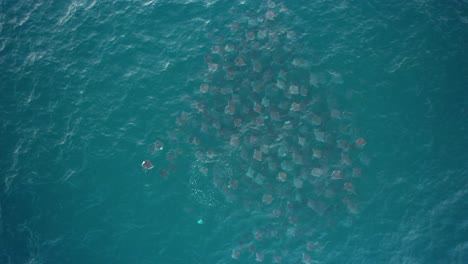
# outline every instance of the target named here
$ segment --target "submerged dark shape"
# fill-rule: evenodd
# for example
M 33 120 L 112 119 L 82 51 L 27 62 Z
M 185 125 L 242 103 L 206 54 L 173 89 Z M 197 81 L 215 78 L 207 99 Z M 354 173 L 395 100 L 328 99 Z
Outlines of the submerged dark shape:
M 154 166 L 151 162 L 150 160 L 144 160 L 141 165 L 142 165 L 143 169 L 145 170 L 149 170 L 154 168 Z

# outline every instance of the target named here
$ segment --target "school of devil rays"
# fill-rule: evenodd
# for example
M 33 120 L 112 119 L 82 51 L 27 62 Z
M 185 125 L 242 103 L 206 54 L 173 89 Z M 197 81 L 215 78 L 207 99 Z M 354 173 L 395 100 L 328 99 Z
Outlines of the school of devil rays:
M 162 151 L 165 146 L 184 144 L 192 170 L 188 181 L 193 185 L 192 196 L 204 206 L 218 206 L 223 203 L 239 205 L 248 214 L 255 215 L 260 221 L 234 239 L 226 255 L 234 261 L 245 259 L 258 262 L 283 263 L 312 263 L 315 255 L 320 253 L 327 244 L 324 230 L 348 219 L 356 218 L 361 211 L 358 188 L 369 160 L 365 152 L 366 141 L 358 128 L 353 124 L 356 116 L 348 109 L 351 103 L 350 91 L 343 87 L 344 80 L 340 73 L 321 65 L 308 57 L 307 46 L 301 43 L 304 34 L 289 24 L 297 18 L 282 2 L 264 1 L 252 8 L 240 4 L 230 10 L 239 18 L 222 27 L 207 29 L 206 36 L 212 41 L 204 60 L 205 66 L 192 83 L 195 92 L 185 99 L 189 110 L 178 113 L 174 130 L 170 132 L 168 142 L 158 141 L 151 143 L 154 152 Z M 179 151 L 168 151 L 167 156 L 172 163 L 177 163 Z M 156 168 L 148 158 L 141 163 L 144 170 Z M 161 176 L 168 176 L 168 169 L 161 169 Z

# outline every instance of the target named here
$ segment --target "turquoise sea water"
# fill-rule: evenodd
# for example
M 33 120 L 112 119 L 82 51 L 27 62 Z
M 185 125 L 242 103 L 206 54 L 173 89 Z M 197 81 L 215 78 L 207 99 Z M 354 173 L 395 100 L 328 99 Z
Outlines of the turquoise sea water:
M 0 263 L 256 263 L 257 253 L 264 255 L 263 263 L 274 263 L 274 256 L 280 256 L 283 263 L 307 263 L 310 255 L 310 263 L 468 263 L 468 112 L 468 2 L 462 0 L 436 1 L 284 1 L 287 11 L 262 1 L 115 1 L 2 1 L 0 9 L 0 114 L 1 126 L 0 149 Z M 333 98 L 339 98 L 336 107 L 351 114 L 351 121 L 331 121 L 320 128 L 333 137 L 340 137 L 338 129 L 343 122 L 353 128 L 350 137 L 364 137 L 367 143 L 362 150 L 350 150 L 353 165 L 362 168 L 362 176 L 353 180 L 355 194 L 337 187 L 341 180 L 322 180 L 341 199 L 323 198 L 325 211 L 307 206 L 307 197 L 314 195 L 310 176 L 304 178 L 304 188 L 285 187 L 265 173 L 267 184 L 253 183 L 245 175 L 252 156 L 253 149 L 242 140 L 237 150 L 220 139 L 231 131 L 216 127 L 225 120 L 215 109 L 224 96 L 203 97 L 198 88 L 203 83 L 236 89 L 241 85 L 251 101 L 255 84 L 268 81 L 250 67 L 256 61 L 260 62 L 263 72 L 288 72 L 288 82 L 310 89 L 306 98 L 328 98 L 314 110 L 327 119 L 332 109 L 323 107 Z M 248 31 L 257 31 L 263 28 L 269 33 L 278 34 L 281 41 L 269 43 L 270 49 L 255 50 L 255 44 L 246 40 Z M 226 43 L 234 44 L 233 58 L 240 49 L 248 65 L 244 69 L 211 53 L 212 45 L 225 48 Z M 285 138 L 297 132 L 282 129 L 283 121 L 305 119 L 306 112 L 282 115 L 281 125 L 266 120 L 271 130 L 261 133 L 262 141 L 280 131 Z M 290 219 L 274 219 L 265 211 L 287 204 L 296 204 L 295 210 L 281 212 L 298 218 L 297 223 Z M 195 151 L 215 151 L 216 165 L 205 177 L 202 172 L 208 162 L 195 156 Z M 251 131 L 246 121 L 255 114 L 241 112 L 241 106 L 254 107 L 241 97 L 236 110 L 243 119 L 242 131 Z M 219 79 L 215 75 L 230 68 L 237 69 L 234 80 Z M 192 107 L 195 101 L 202 101 L 210 115 L 201 115 Z M 226 190 L 225 179 L 239 179 L 238 190 Z M 211 76 L 206 64 L 211 60 L 223 66 Z M 270 205 L 261 202 L 263 193 L 274 192 L 274 202 Z M 145 171 L 140 164 L 148 158 L 156 168 Z M 290 98 L 271 93 L 272 104 Z M 200 133 L 199 122 L 213 124 L 207 132 Z M 157 139 L 165 144 L 163 150 L 151 149 Z M 273 21 L 265 18 L 266 10 L 276 11 Z M 186 113 L 190 127 L 177 123 Z M 348 197 L 358 209 L 355 213 L 344 200 Z M 295 58 L 304 59 L 305 65 L 293 66 Z M 189 144 L 194 137 L 201 137 L 201 145 Z M 308 251 L 305 242 L 312 242 L 317 248 Z M 264 239 L 254 239 L 256 232 L 264 233 Z M 298 173 L 304 165 L 297 165 L 291 174 Z M 327 151 L 334 155 L 339 150 L 334 146 Z M 243 147 L 250 161 L 241 158 Z M 238 259 L 231 257 L 237 249 L 241 253 Z M 264 164 L 273 155 L 264 153 Z M 239 26 L 238 31 L 231 31 L 233 23 Z M 335 166 L 322 160 L 322 166 Z M 270 92 L 262 90 L 263 96 L 270 96 Z M 277 63 L 269 63 L 270 54 Z

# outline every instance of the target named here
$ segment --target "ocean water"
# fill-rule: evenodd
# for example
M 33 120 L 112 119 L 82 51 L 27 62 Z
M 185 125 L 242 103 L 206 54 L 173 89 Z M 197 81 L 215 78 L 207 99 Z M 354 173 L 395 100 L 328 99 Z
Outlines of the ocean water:
M 24 1 L 0 1 L 0 123 L 0 263 L 417 263 L 468 263 L 468 89 L 468 4 L 467 0 L 433 1 L 216 1 L 177 0 L 169 1 Z M 144 159 L 155 165 L 151 170 L 141 167 Z

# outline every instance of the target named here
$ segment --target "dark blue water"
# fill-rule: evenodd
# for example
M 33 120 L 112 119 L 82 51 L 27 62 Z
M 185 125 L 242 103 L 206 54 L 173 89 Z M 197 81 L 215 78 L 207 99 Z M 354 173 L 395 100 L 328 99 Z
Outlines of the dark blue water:
M 444 1 L 288 1 L 283 3 L 262 1 L 74 1 L 66 4 L 54 1 L 2 1 L 0 10 L 1 114 L 0 154 L 0 263 L 421 263 L 468 263 L 468 156 L 467 152 L 468 52 L 468 2 L 461 0 Z M 145 171 L 140 164 L 148 159 L 155 167 Z M 288 175 L 284 181 L 277 178 L 280 171 Z M 322 170 L 322 175 L 311 175 L 314 168 Z M 163 142 L 164 148 L 155 148 L 155 142 Z M 199 87 L 208 84 L 206 93 Z

